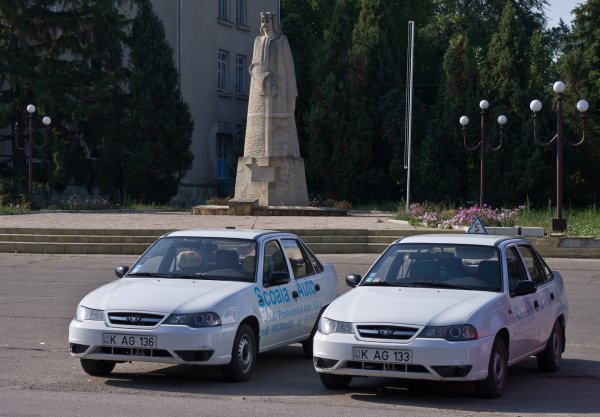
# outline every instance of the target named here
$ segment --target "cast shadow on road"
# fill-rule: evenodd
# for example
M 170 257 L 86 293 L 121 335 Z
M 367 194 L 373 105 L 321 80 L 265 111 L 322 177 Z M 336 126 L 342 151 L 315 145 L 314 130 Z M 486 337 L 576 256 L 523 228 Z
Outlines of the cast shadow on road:
M 245 383 L 230 383 L 224 380 L 219 368 L 215 366 L 188 366 L 180 365 L 172 366 L 161 364 L 118 364 L 113 372 L 105 381 L 106 385 L 127 390 L 144 390 L 179 393 L 247 396 L 297 396 L 326 395 L 330 393 L 322 385 L 317 374 L 314 370 L 311 359 L 304 357 L 300 344 L 280 348 L 260 355 L 251 379 Z
M 399 404 L 416 407 L 432 407 L 444 409 L 478 412 L 488 412 L 492 410 L 497 413 L 531 413 L 543 415 L 549 413 L 559 413 L 567 415 L 600 413 L 600 402 L 597 397 L 600 390 L 600 376 L 597 372 L 600 368 L 600 362 L 574 359 L 563 359 L 561 370 L 555 373 L 546 373 L 539 371 L 535 358 L 531 358 L 515 366 L 510 368 L 506 391 L 500 399 L 478 399 L 472 383 L 449 383 L 401 380 L 382 378 L 370 378 L 353 382 L 350 388 L 353 392 L 350 397 L 355 401 L 395 405 Z
M 588 413 L 600 413 L 600 404 L 597 394 L 600 390 L 600 362 L 574 359 L 563 359 L 561 370 L 556 373 L 543 373 L 538 370 L 534 357 L 510 369 L 507 388 L 503 397 L 493 400 L 480 399 L 476 396 L 472 383 L 444 383 L 425 381 L 413 381 L 382 378 L 355 378 L 347 390 L 335 391 L 324 389 L 310 359 L 304 358 L 299 345 L 292 345 L 261 355 L 251 380 L 246 383 L 228 383 L 222 377 L 218 367 L 194 367 L 154 365 L 149 369 L 132 364 L 122 370 L 118 366 L 104 384 L 124 392 L 132 390 L 154 391 L 183 394 L 266 397 L 291 396 L 301 397 L 308 396 L 344 395 L 353 401 L 383 404 L 480 412 L 488 412 L 492 409 L 499 413 L 562 413 L 569 415 Z

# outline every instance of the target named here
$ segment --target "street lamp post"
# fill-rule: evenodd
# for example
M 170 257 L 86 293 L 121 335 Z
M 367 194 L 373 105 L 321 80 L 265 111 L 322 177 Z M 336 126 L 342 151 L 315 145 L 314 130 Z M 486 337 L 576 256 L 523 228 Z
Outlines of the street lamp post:
M 467 139 L 466 130 L 470 120 L 467 116 L 460 117 L 459 122 L 461 124 L 463 133 L 463 143 L 465 148 L 469 151 L 480 150 L 480 194 L 479 203 L 480 207 L 483 207 L 484 185 L 484 156 L 486 141 L 485 121 L 489 104 L 488 100 L 483 100 L 479 102 L 480 111 L 480 141 L 474 146 L 469 146 L 467 143 Z M 493 151 L 499 150 L 502 146 L 503 130 L 503 126 L 506 124 L 507 120 L 506 116 L 500 115 L 497 120 L 500 128 L 500 140 L 498 146 L 489 148 Z
M 33 104 L 29 104 L 26 108 L 27 112 L 26 116 L 28 120 L 28 138 L 26 143 L 20 144 L 19 141 L 19 130 L 18 121 L 15 125 L 15 143 L 17 148 L 25 151 L 25 154 L 28 160 L 28 202 L 32 203 L 32 186 L 33 172 L 32 168 L 33 156 L 33 148 L 41 149 L 46 143 L 46 138 L 47 132 L 45 128 L 51 124 L 51 118 L 47 116 L 42 117 L 42 123 L 44 126 L 43 135 L 44 133 L 44 142 L 39 145 L 35 144 L 33 138 L 33 122 L 32 118 L 36 108 Z
M 534 141 L 539 144 L 546 146 L 556 141 L 556 217 L 552 221 L 552 229 L 554 233 L 564 233 L 567 228 L 567 220 L 563 218 L 563 186 L 562 182 L 563 156 L 563 143 L 572 146 L 577 146 L 583 143 L 585 136 L 585 127 L 582 122 L 582 136 L 578 142 L 571 142 L 564 136 L 563 109 L 563 99 L 562 94 L 565 89 L 565 84 L 561 81 L 556 81 L 553 86 L 553 90 L 557 95 L 556 117 L 557 119 L 556 135 L 550 140 L 546 142 L 540 141 L 537 136 L 536 119 L 537 114 L 542 108 L 542 103 L 538 100 L 533 100 L 530 104 L 530 108 L 533 113 L 534 133 Z M 589 106 L 587 101 L 583 99 L 577 102 L 576 107 L 580 113 L 583 123 L 584 113 L 588 110 Z

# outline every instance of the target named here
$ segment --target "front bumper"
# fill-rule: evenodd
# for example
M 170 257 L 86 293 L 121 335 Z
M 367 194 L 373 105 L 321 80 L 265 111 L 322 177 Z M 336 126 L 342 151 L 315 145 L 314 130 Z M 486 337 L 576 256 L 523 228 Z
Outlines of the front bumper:
M 220 326 L 204 328 L 191 328 L 186 326 L 166 325 L 160 325 L 152 329 L 110 327 L 101 321 L 88 321 L 80 322 L 73 319 L 69 327 L 69 340 L 71 357 L 122 362 L 135 361 L 198 365 L 218 365 L 230 363 L 233 343 L 237 328 L 237 324 L 229 324 Z M 105 333 L 124 335 L 156 336 L 156 346 L 149 348 L 136 348 L 107 346 L 103 346 L 103 337 Z
M 490 354 L 493 342 L 493 337 L 486 337 L 471 341 L 452 342 L 441 339 L 422 339 L 416 338 L 407 343 L 360 340 L 355 334 L 342 334 L 336 333 L 327 335 L 317 332 L 314 338 L 314 365 L 317 372 L 353 376 L 389 377 L 396 378 L 444 381 L 471 381 L 484 379 L 487 377 Z M 399 364 L 388 362 L 371 362 L 355 360 L 353 356 L 353 347 L 380 349 L 391 349 L 410 350 L 412 354 L 412 362 L 407 364 Z

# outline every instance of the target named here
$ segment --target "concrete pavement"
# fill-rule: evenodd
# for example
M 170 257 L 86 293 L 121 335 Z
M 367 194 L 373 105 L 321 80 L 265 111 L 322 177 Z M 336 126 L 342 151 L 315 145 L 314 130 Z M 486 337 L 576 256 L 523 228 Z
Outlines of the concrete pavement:
M 0 228 L 97 229 L 160 229 L 167 230 L 193 228 L 215 228 L 228 227 L 283 230 L 298 229 L 356 229 L 379 230 L 408 230 L 417 228 L 397 222 L 390 222 L 391 213 L 368 213 L 354 212 L 348 216 L 240 216 L 218 215 L 195 215 L 185 212 L 102 212 L 95 211 L 81 212 L 72 212 L 42 211 L 18 215 L 0 215 Z

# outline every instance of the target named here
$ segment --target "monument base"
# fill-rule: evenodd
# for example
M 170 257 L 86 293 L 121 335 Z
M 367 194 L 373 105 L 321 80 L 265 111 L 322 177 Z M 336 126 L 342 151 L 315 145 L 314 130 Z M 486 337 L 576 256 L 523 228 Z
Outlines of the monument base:
M 235 193 L 234 200 L 241 201 L 258 199 L 258 206 L 308 206 L 308 197 L 303 159 L 299 157 L 287 156 L 278 156 L 276 157 L 242 157 L 238 158 Z

